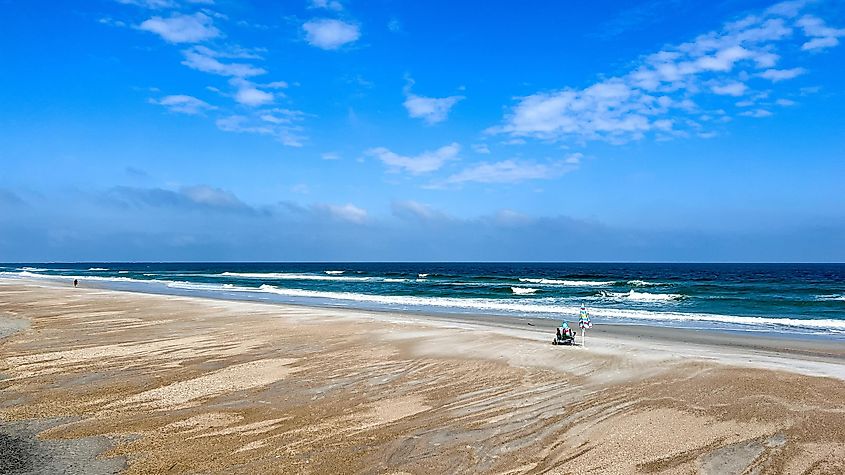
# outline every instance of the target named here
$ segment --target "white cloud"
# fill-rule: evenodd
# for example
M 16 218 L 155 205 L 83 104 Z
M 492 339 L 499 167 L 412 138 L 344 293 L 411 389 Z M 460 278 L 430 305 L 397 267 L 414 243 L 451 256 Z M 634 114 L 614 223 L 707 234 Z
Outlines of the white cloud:
M 271 113 L 264 113 L 258 116 L 263 121 L 268 122 L 274 124 L 283 124 L 290 123 L 292 119 L 285 117 L 279 117 Z
M 490 154 L 491 152 L 487 144 L 473 144 L 472 147 L 473 151 L 480 154 Z
M 446 120 L 451 109 L 456 103 L 464 99 L 464 96 L 452 96 L 440 98 L 419 96 L 411 92 L 411 88 L 415 82 L 411 79 L 407 77 L 407 84 L 404 89 L 406 99 L 403 104 L 408 112 L 410 117 L 422 119 L 429 125 L 441 122 Z
M 241 115 L 229 115 L 216 120 L 216 126 L 221 130 L 227 132 L 262 135 L 273 137 L 284 145 L 291 147 L 302 147 L 304 139 L 300 135 L 302 129 L 293 123 L 301 118 L 301 115 L 290 114 L 283 117 L 279 117 L 273 114 L 283 114 L 284 109 L 274 109 L 253 116 Z M 289 111 L 293 113 L 297 111 Z
M 384 147 L 379 147 L 370 149 L 365 152 L 367 155 L 372 156 L 383 162 L 392 172 L 407 172 L 416 175 L 433 172 L 441 168 L 447 161 L 456 160 L 461 147 L 456 142 L 452 144 L 442 147 L 434 151 L 428 151 L 416 156 L 402 156 L 395 153 Z
M 737 97 L 743 95 L 748 89 L 747 85 L 741 82 L 735 81 L 724 84 L 716 85 L 711 86 L 712 92 L 719 95 L 725 95 Z
M 179 2 L 176 0 L 116 0 L 118 3 L 137 6 L 149 9 L 160 9 L 175 8 L 179 6 Z M 214 4 L 214 0 L 184 0 L 185 3 L 211 5 Z
M 273 129 L 268 126 L 259 126 L 249 125 L 249 118 L 242 115 L 230 115 L 216 120 L 216 125 L 220 130 L 228 132 L 247 133 L 260 134 L 269 135 L 273 133 Z
M 259 89 L 251 82 L 239 78 L 235 78 L 229 81 L 233 85 L 237 87 L 237 90 L 234 97 L 237 102 L 246 106 L 255 107 L 266 105 L 271 103 L 275 100 L 273 94 Z
M 175 2 L 171 0 L 117 0 L 117 2 L 122 4 L 139 6 L 145 8 L 152 9 L 156 9 L 171 8 L 176 6 Z
M 331 10 L 336 11 L 343 11 L 343 6 L 341 2 L 336 0 L 311 0 L 311 8 L 318 8 Z
M 254 87 L 243 87 L 238 89 L 235 95 L 236 101 L 242 104 L 253 107 L 264 105 L 273 102 L 274 98 L 273 94 L 260 90 Z
M 806 15 L 797 21 L 797 25 L 801 27 L 806 35 L 812 38 L 802 45 L 802 50 L 809 51 L 814 51 L 836 46 L 839 44 L 839 37 L 845 36 L 845 29 L 839 29 L 830 27 L 820 18 L 810 15 Z
M 335 152 L 326 152 L 320 155 L 323 160 L 327 160 L 331 161 L 334 160 L 338 160 L 341 158 L 339 154 Z
M 793 106 L 797 104 L 795 101 L 788 99 L 778 99 L 774 102 L 778 105 L 786 107 Z
M 229 46 L 221 48 L 213 49 L 203 45 L 197 45 L 192 47 L 193 50 L 203 55 L 217 58 L 236 59 L 262 59 L 261 53 L 267 52 L 262 48 L 245 48 L 238 46 Z
M 741 112 L 740 115 L 749 117 L 758 118 L 763 118 L 768 117 L 774 115 L 770 111 L 763 109 L 755 109 L 757 110 Z
M 239 208 L 245 206 L 235 195 L 230 192 L 221 189 L 203 185 L 184 187 L 180 189 L 181 193 L 192 202 L 196 204 L 217 208 Z
M 139 29 L 157 34 L 167 41 L 173 43 L 195 43 L 218 37 L 221 33 L 213 24 L 213 20 L 208 16 L 199 12 L 192 15 L 176 14 L 166 18 L 155 16 L 141 23 Z
M 436 219 L 446 219 L 445 214 L 432 208 L 431 206 L 411 200 L 405 201 L 395 201 L 391 203 L 391 210 L 393 215 L 400 218 L 421 220 L 424 221 Z
M 217 108 L 195 97 L 187 95 L 169 95 L 158 100 L 150 99 L 151 103 L 166 107 L 169 111 L 191 115 L 201 114 L 206 111 L 215 109 Z
M 359 224 L 366 222 L 368 218 L 368 214 L 366 210 L 352 204 L 339 205 L 325 204 L 314 205 L 315 209 L 322 211 L 334 218 L 343 221 Z
M 653 54 L 641 57 L 630 71 L 622 75 L 601 80 L 584 88 L 569 88 L 539 92 L 520 98 L 505 117 L 501 125 L 488 129 L 488 133 L 508 134 L 512 139 L 529 138 L 551 141 L 573 140 L 577 142 L 600 140 L 616 143 L 638 140 L 652 133 L 655 137 L 686 136 L 696 131 L 694 116 L 710 115 L 726 106 L 724 96 L 739 96 L 751 92 L 747 81 L 756 76 L 776 81 L 805 72 L 800 68 L 774 69 L 781 60 L 780 49 L 792 53 L 796 49 L 788 47 L 809 40 L 802 46 L 806 50 L 814 50 L 837 43 L 845 30 L 831 28 L 815 17 L 795 17 L 811 2 L 789 1 L 777 4 L 759 13 L 724 25 L 721 29 L 702 34 L 688 42 L 667 47 Z M 722 114 L 722 121 L 731 120 L 728 114 Z
M 182 51 L 185 58 L 182 64 L 190 68 L 198 70 L 203 72 L 225 76 L 242 77 L 250 77 L 265 74 L 267 70 L 243 63 L 223 63 L 219 61 L 212 55 L 212 51 L 206 48 L 202 49 L 194 48 Z
M 564 160 L 565 163 L 573 165 L 579 165 L 581 161 L 583 158 L 583 154 L 581 153 L 573 153 L 566 157 Z
M 328 50 L 335 50 L 346 44 L 353 42 L 359 39 L 360 35 L 359 26 L 338 20 L 330 19 L 317 19 L 306 22 L 302 27 L 306 34 L 306 40 L 313 46 Z
M 465 98 L 462 96 L 453 96 L 442 98 L 425 97 L 409 94 L 405 100 L 404 105 L 408 112 L 410 117 L 423 119 L 427 124 L 433 124 L 445 121 L 450 110 L 457 102 Z
M 116 27 L 125 27 L 128 25 L 123 21 L 119 20 L 109 17 L 103 17 L 98 20 L 98 23 L 109 26 Z
M 469 182 L 484 183 L 516 183 L 530 180 L 543 179 L 551 179 L 576 169 L 581 157 L 579 153 L 561 160 L 542 163 L 533 161 L 512 159 L 496 162 L 481 162 L 447 178 L 445 184 L 460 184 Z
M 798 68 L 786 69 L 769 69 L 759 74 L 759 76 L 770 80 L 774 82 L 778 82 L 783 80 L 792 79 L 807 72 L 804 68 L 796 67 Z

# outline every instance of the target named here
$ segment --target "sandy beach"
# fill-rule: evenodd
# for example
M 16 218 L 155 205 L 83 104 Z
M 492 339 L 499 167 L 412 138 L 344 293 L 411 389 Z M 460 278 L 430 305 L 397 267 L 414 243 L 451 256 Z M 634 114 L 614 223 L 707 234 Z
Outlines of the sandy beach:
M 14 279 L 0 280 L 0 472 L 23 473 L 522 473 L 845 473 L 845 346 L 836 341 L 770 338 L 639 326 L 598 326 L 589 334 L 586 348 L 551 346 L 554 322 L 548 320 L 436 315 L 428 316 L 143 294 Z

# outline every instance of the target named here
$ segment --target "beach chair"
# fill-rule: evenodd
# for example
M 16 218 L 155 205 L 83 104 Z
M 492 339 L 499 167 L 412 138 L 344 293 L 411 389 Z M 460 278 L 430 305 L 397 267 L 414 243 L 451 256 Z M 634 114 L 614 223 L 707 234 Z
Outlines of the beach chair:
M 552 344 L 555 345 L 573 345 L 575 342 L 575 331 L 568 327 L 568 325 L 563 326 L 556 328 L 556 334 L 554 338 Z

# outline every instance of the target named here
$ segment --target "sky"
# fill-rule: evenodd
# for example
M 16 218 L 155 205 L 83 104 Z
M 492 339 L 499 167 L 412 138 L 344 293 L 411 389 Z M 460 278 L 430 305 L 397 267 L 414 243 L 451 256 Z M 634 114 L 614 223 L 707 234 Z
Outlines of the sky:
M 845 262 L 845 3 L 840 1 L 664 0 L 565 2 L 467 2 L 391 0 L 98 0 L 63 2 L 0 0 L 0 261 L 518 261 Z

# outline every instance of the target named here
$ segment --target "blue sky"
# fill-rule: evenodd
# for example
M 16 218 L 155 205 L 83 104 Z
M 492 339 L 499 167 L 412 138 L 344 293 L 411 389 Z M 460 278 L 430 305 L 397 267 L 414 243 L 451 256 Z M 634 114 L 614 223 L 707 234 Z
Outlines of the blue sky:
M 673 0 L 566 2 L 439 2 L 327 0 L 254 1 L 240 0 L 94 0 L 86 2 L 6 1 L 0 1 L 0 261 L 95 260 L 470 260 L 633 261 L 845 261 L 845 47 L 845 3 L 830 0 L 776 2 L 732 0 L 702 3 Z

